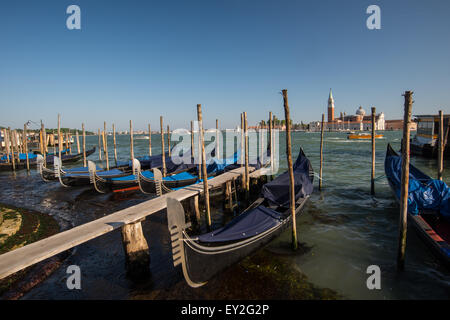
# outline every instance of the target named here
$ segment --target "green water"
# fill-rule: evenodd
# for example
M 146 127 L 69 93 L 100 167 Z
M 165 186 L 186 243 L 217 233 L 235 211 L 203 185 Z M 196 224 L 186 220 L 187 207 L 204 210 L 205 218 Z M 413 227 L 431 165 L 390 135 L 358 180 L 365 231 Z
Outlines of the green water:
M 394 199 L 385 178 L 378 179 L 375 186 L 376 196 L 370 196 L 371 150 L 371 141 L 362 141 L 348 140 L 345 133 L 325 133 L 324 146 L 323 191 L 319 193 L 317 177 L 315 181 L 316 189 L 303 213 L 297 220 L 297 225 L 299 240 L 312 250 L 303 255 L 287 255 L 292 267 L 304 273 L 312 283 L 318 286 L 333 289 L 345 298 L 358 299 L 427 299 L 431 298 L 446 299 L 450 298 L 450 280 L 449 271 L 443 267 L 429 251 L 412 227 L 408 228 L 408 239 L 406 255 L 406 269 L 402 274 L 396 271 L 399 208 Z M 294 158 L 301 145 L 317 173 L 319 168 L 320 133 L 293 132 L 292 137 Z M 384 138 L 376 140 L 376 177 L 384 175 L 384 161 L 387 143 L 391 143 L 396 150 L 400 148 L 401 132 L 384 132 Z M 368 265 L 378 265 L 381 270 L 381 290 L 369 290 L 366 285 L 366 281 L 369 276 L 366 272 Z M 436 161 L 413 157 L 411 162 L 431 176 L 436 177 Z M 119 160 L 129 160 L 129 136 L 122 135 L 117 137 Z M 148 141 L 141 136 L 135 136 L 134 145 L 135 156 L 148 155 Z M 285 134 L 279 133 L 280 172 L 286 169 L 285 145 Z M 289 231 L 271 243 L 270 248 L 275 249 L 285 247 L 290 240 Z M 152 137 L 152 154 L 161 154 L 160 136 L 155 133 Z M 108 137 L 110 163 L 114 162 L 112 137 Z M 87 146 L 98 144 L 97 136 L 92 136 L 87 138 Z M 443 181 L 449 181 L 450 173 L 446 171 Z M 90 159 L 98 159 L 97 151 Z M 251 148 L 255 153 L 256 147 L 252 145 Z M 445 167 L 449 167 L 450 163 L 445 163 Z

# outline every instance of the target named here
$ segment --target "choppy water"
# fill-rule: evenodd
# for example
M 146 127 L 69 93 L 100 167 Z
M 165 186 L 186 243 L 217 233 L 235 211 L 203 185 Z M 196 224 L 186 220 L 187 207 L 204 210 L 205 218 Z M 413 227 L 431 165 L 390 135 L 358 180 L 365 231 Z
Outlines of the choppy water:
M 333 289 L 345 298 L 356 299 L 450 299 L 450 274 L 429 251 L 413 228 L 409 228 L 406 258 L 406 271 L 397 274 L 395 261 L 397 246 L 399 209 L 384 177 L 376 181 L 376 196 L 370 196 L 371 141 L 348 141 L 345 133 L 326 133 L 324 147 L 323 192 L 315 191 L 303 214 L 296 221 L 300 241 L 312 249 L 304 255 L 286 256 L 292 267 L 304 273 L 312 283 L 320 287 Z M 125 276 L 123 251 L 119 232 L 115 231 L 77 247 L 61 268 L 24 297 L 30 299 L 91 298 L 152 298 L 159 291 L 183 281 L 179 271 L 172 267 L 168 240 L 165 214 L 154 214 L 143 223 L 144 232 L 149 243 L 152 262 L 153 281 L 139 286 L 130 282 Z M 52 214 L 64 228 L 84 223 L 137 203 L 147 200 L 148 196 L 137 194 L 126 200 L 112 200 L 109 195 L 98 195 L 85 188 L 64 188 L 55 183 L 43 183 L 34 172 L 28 177 L 23 171 L 14 176 L 8 172 L 0 174 L 1 191 L 0 202 L 31 208 Z M 314 169 L 318 172 L 320 133 L 293 132 L 293 151 L 295 156 L 301 145 L 312 162 Z M 385 138 L 376 141 L 376 177 L 384 175 L 383 165 L 386 147 L 389 141 L 397 150 L 400 146 L 401 132 L 384 132 Z M 71 264 L 80 265 L 83 275 L 82 290 L 76 292 L 67 290 L 65 268 Z M 381 269 L 381 290 L 368 290 L 366 286 L 366 270 L 369 265 L 378 265 Z M 413 163 L 431 176 L 436 176 L 435 160 L 413 158 Z M 129 160 L 129 136 L 118 136 L 119 160 Z M 135 156 L 148 154 L 148 139 L 135 139 Z M 290 239 L 291 233 L 287 232 L 270 244 L 270 249 L 283 248 Z M 280 133 L 280 170 L 286 170 L 285 147 L 285 135 Z M 161 152 L 159 135 L 152 135 L 153 155 Z M 110 163 L 113 163 L 112 138 L 108 137 Z M 97 144 L 97 137 L 87 137 L 87 147 Z M 216 212 L 214 219 L 217 224 L 222 220 L 220 213 Z M 447 169 L 444 181 L 449 181 L 450 173 Z M 89 158 L 98 161 L 98 152 Z

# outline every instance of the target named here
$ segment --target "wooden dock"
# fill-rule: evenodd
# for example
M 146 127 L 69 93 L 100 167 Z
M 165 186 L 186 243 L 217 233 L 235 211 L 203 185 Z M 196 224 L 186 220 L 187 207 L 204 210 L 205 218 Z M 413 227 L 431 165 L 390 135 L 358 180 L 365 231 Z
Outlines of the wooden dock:
M 7 253 L 0 255 L 0 279 L 4 278 L 14 273 L 69 249 L 112 231 L 122 227 L 122 236 L 127 246 L 133 247 L 133 242 L 145 242 L 143 246 L 136 246 L 144 249 L 147 244 L 144 237 L 139 239 L 127 238 L 128 229 L 135 228 L 142 237 L 142 231 L 140 222 L 150 215 L 158 212 L 166 208 L 167 198 L 173 198 L 181 201 L 189 198 L 198 196 L 203 193 L 203 184 L 199 183 L 176 191 L 171 192 L 145 202 L 114 213 L 104 217 L 73 228 L 55 235 L 30 244 Z M 238 178 L 244 174 L 245 168 L 241 167 L 225 173 L 208 180 L 208 189 L 223 187 L 227 182 Z M 254 170 L 254 168 L 249 168 L 252 172 L 250 177 L 257 178 L 264 173 L 266 169 Z M 129 256 L 136 253 L 126 247 L 126 254 Z

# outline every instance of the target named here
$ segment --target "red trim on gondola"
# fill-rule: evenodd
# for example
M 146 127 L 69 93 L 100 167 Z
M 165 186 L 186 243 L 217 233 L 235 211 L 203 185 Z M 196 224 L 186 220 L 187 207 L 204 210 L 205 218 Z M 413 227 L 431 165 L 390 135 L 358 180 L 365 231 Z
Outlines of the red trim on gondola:
M 139 186 L 135 186 L 131 187 L 122 189 L 119 189 L 113 190 L 114 193 L 125 192 L 138 190 L 139 188 Z

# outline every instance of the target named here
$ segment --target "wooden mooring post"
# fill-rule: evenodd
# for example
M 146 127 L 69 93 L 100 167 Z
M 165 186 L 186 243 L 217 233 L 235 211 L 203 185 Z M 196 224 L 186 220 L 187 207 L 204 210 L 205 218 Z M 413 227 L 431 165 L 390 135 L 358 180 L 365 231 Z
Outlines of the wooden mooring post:
M 83 166 L 85 167 L 87 166 L 86 151 L 86 140 L 85 127 L 83 122 L 82 124 L 82 133 L 83 155 Z
M 444 126 L 443 111 L 439 109 L 439 126 L 438 147 L 438 179 L 442 181 L 443 177 L 443 162 L 444 142 Z
M 404 94 L 404 116 L 403 137 L 402 160 L 401 192 L 400 195 L 400 208 L 399 231 L 397 265 L 398 270 L 404 270 L 407 233 L 407 222 L 408 200 L 409 177 L 410 155 L 410 129 L 413 99 L 412 98 L 413 91 L 406 91 Z
M 12 134 L 11 129 L 12 128 L 8 127 L 8 133 L 11 152 L 11 158 L 13 170 L 14 172 L 16 168 L 15 163 L 15 157 L 14 144 L 13 142 L 14 138 Z
M 26 162 L 27 170 L 29 173 L 30 169 L 29 159 L 28 150 L 27 133 L 27 124 L 24 124 L 24 129 L 23 134 L 24 140 L 23 138 L 24 149 L 26 156 Z
M 143 233 L 141 221 L 123 225 L 121 232 L 122 241 L 126 259 L 127 276 L 137 279 L 148 277 L 150 274 L 150 257 L 148 244 Z
M 325 114 L 322 114 L 321 130 L 320 149 L 320 160 L 319 179 L 319 190 L 322 190 L 323 164 L 323 146 L 324 130 L 325 118 Z
M 285 117 L 286 129 L 286 145 L 287 155 L 288 169 L 290 181 L 289 191 L 290 195 L 290 207 L 292 223 L 292 245 L 294 250 L 298 250 L 298 245 L 296 224 L 295 203 L 295 195 L 293 167 L 292 158 L 291 135 L 290 112 L 288 102 L 288 98 L 287 91 L 285 88 L 282 92 L 284 104 Z
M 200 136 L 199 136 L 201 147 L 202 171 L 204 191 L 205 203 L 206 220 L 208 228 L 212 227 L 211 226 L 210 204 L 207 174 L 206 161 L 205 149 L 204 140 L 204 136 L 202 118 L 202 113 L 201 104 L 197 104 L 197 111 L 199 130 Z
M 41 119 L 41 127 L 43 138 L 43 152 L 44 162 L 44 166 L 46 166 L 46 156 L 48 152 L 48 138 L 46 132 L 46 130 L 44 124 Z
M 250 200 L 249 199 L 250 184 L 249 171 L 249 156 L 248 133 L 248 126 L 247 113 L 245 112 L 243 113 L 244 119 L 244 141 L 245 161 L 245 187 L 246 201 Z
M 80 154 L 81 152 L 79 137 L 78 129 L 76 129 L 76 137 L 77 149 L 77 153 Z
M 371 136 L 372 142 L 372 154 L 371 173 L 371 195 L 375 195 L 375 156 L 376 152 L 375 147 L 375 139 L 376 135 L 375 126 L 376 108 L 372 106 L 371 111 L 371 116 L 372 134 L 372 138 Z

